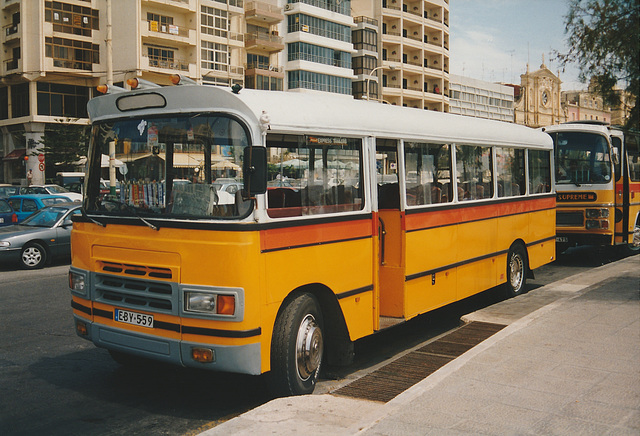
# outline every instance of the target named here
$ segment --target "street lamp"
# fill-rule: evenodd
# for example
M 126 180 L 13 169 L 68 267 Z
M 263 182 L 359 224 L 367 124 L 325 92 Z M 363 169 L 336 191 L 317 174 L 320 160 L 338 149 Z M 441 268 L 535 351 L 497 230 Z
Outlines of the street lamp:
M 368 75 L 366 82 L 366 99 L 369 100 L 369 88 L 370 90 L 369 83 L 372 76 L 373 78 L 373 73 L 377 70 L 378 70 L 385 67 L 383 65 L 373 68 Z M 391 70 L 394 70 L 396 66 L 390 65 L 387 67 Z

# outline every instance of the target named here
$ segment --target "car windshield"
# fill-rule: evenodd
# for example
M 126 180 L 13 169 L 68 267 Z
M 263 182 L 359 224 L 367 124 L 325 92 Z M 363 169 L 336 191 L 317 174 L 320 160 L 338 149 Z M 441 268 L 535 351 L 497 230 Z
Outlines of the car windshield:
M 556 183 L 561 184 L 568 184 L 572 183 L 578 185 L 585 183 L 607 183 L 612 180 L 609 146 L 605 137 L 598 134 L 579 132 L 560 132 L 553 135 L 556 154 Z
M 5 186 L 7 187 L 0 187 L 0 197 L 8 197 L 13 195 L 17 195 L 19 192 L 19 187 L 9 186 Z
M 239 217 L 247 214 L 251 203 L 242 199 L 242 196 L 220 191 L 215 181 L 220 178 L 235 180 L 242 188 L 242 158 L 244 150 L 250 143 L 248 133 L 238 121 L 228 117 L 210 115 L 186 115 L 164 118 L 130 119 L 97 124 L 93 126 L 86 197 L 86 209 L 88 213 L 166 218 L 202 219 Z M 109 170 L 111 166 L 115 167 L 116 179 L 111 179 Z M 115 159 L 108 158 L 113 154 Z
M 23 221 L 20 225 L 35 227 L 51 227 L 55 225 L 66 213 L 68 209 L 60 207 L 46 207 L 38 211 L 31 215 Z
M 47 187 L 48 191 L 53 194 L 59 194 L 68 193 L 69 191 L 62 187 L 54 185 Z

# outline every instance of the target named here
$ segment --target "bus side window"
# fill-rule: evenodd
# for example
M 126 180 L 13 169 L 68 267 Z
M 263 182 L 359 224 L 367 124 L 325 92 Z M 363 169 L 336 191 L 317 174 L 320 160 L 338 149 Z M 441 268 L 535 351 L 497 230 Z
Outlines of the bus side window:
M 361 140 L 357 139 L 295 135 L 268 134 L 267 143 L 269 160 L 268 165 L 267 214 L 273 218 L 290 217 L 361 210 L 363 206 L 361 179 Z
M 493 176 L 491 158 L 491 147 L 486 147 L 461 145 L 456 147 L 457 177 L 458 201 L 484 199 L 493 197 Z
M 529 183 L 529 193 L 532 194 L 551 192 L 551 179 L 550 156 L 550 152 L 543 150 L 528 150 Z

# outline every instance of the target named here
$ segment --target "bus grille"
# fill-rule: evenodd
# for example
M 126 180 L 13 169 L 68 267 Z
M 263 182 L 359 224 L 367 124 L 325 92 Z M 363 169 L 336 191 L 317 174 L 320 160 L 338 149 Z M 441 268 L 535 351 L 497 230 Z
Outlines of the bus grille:
M 117 276 L 110 276 L 97 274 L 96 279 L 96 296 L 95 300 L 103 303 L 158 312 L 162 312 L 171 314 L 173 311 L 173 286 L 169 283 L 133 279 Z
M 126 264 L 114 262 L 100 261 L 99 264 L 102 271 L 109 273 L 116 273 L 132 275 L 140 277 L 147 277 L 155 279 L 172 279 L 172 270 L 168 268 L 152 267 L 147 266 Z
M 556 212 L 556 226 L 575 227 L 584 227 L 584 215 L 582 211 L 574 211 L 570 212 Z

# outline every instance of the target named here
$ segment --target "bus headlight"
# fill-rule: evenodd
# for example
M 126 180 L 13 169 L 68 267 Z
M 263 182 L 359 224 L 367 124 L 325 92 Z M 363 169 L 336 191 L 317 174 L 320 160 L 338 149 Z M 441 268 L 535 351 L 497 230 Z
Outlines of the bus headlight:
M 193 292 L 186 292 L 185 295 L 185 311 L 196 312 L 215 313 L 216 303 L 216 294 Z
M 605 208 L 601 208 L 603 209 L 586 209 L 585 214 L 587 219 L 609 218 L 609 210 Z
M 185 312 L 191 312 L 224 315 L 235 315 L 235 295 L 225 295 L 206 292 L 189 291 L 185 293 Z
M 81 274 L 71 271 L 69 271 L 69 288 L 73 291 L 83 294 L 85 294 L 85 275 Z
M 606 230 L 609 229 L 609 224 L 608 220 L 607 220 L 588 219 L 590 220 L 586 220 L 586 229 L 602 229 Z

